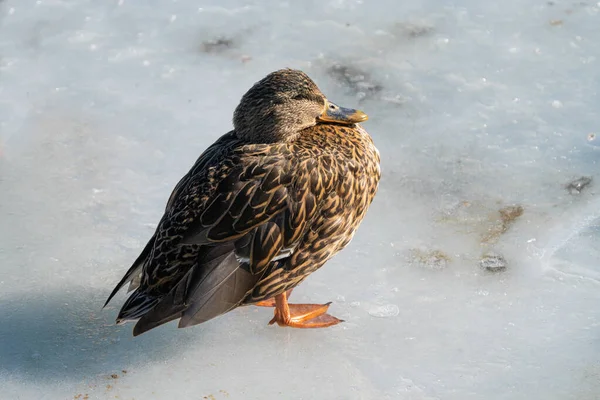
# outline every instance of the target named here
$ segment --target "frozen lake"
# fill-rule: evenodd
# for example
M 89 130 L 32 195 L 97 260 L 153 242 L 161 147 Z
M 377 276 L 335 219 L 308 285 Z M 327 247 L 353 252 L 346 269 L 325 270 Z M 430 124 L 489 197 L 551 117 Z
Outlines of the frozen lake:
M 500 2 L 427 0 L 419 2 L 344 0 L 316 1 L 0 0 L 0 399 L 381 399 L 438 400 L 501 399 L 600 399 L 600 148 L 595 135 L 600 134 L 600 2 L 513 0 Z M 208 145 L 231 128 L 231 116 L 243 92 L 267 73 L 283 67 L 300 68 L 309 74 L 333 102 L 365 110 L 371 119 L 364 124 L 382 153 L 382 176 L 380 191 L 350 246 L 294 290 L 293 302 L 332 302 L 331 313 L 347 322 L 325 330 L 297 330 L 267 326 L 273 311 L 255 307 L 239 309 L 202 325 L 178 331 L 173 322 L 134 339 L 131 325 L 113 326 L 123 293 L 103 311 L 104 300 L 151 236 L 173 186 Z

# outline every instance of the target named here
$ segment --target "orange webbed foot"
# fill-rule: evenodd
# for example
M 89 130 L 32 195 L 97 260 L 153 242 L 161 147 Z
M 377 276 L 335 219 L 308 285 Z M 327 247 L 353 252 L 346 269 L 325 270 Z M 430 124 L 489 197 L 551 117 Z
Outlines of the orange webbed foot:
M 286 293 L 275 296 L 276 307 L 273 319 L 268 323 L 271 325 L 276 323 L 280 326 L 287 326 L 297 328 L 322 328 L 335 325 L 343 321 L 326 313 L 331 303 L 321 304 L 288 304 Z

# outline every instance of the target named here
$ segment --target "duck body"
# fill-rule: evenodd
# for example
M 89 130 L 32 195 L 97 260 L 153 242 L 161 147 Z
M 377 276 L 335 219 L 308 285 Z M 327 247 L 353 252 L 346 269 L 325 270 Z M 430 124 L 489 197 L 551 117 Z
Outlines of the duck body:
M 275 316 L 271 323 L 297 327 L 321 327 L 333 325 L 342 321 L 327 314 L 328 305 L 293 305 L 286 302 L 291 290 L 349 243 L 363 218 L 376 193 L 380 177 L 379 153 L 367 132 L 357 123 L 319 123 L 296 131 L 284 140 L 261 143 L 250 141 L 234 129 L 220 138 L 204 152 L 172 192 L 163 215 L 154 234 L 138 258 L 113 291 L 107 303 L 123 285 L 129 282 L 132 293 L 121 309 L 116 322 L 136 321 L 134 336 L 175 319 L 180 319 L 179 328 L 201 323 L 241 306 L 254 304 L 275 307 Z

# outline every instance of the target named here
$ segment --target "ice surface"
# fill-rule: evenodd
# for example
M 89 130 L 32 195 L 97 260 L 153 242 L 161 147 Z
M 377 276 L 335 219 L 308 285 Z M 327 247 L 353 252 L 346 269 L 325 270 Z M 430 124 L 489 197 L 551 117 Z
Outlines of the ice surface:
M 6 399 L 499 399 L 600 399 L 600 246 L 599 151 L 593 135 L 599 133 L 600 43 L 600 5 L 594 2 L 537 0 L 417 2 L 342 0 L 311 1 L 0 0 L 0 399 Z M 231 114 L 241 95 L 264 74 L 287 65 L 308 72 L 333 102 L 363 108 L 371 117 L 365 125 L 381 150 L 383 175 L 380 192 L 351 245 L 294 291 L 293 301 L 334 302 L 330 311 L 347 322 L 326 330 L 293 330 L 267 326 L 271 310 L 245 307 L 200 326 L 178 331 L 172 323 L 133 340 L 130 326 L 112 326 L 123 293 L 109 309 L 101 311 L 103 301 L 150 237 L 172 187 L 204 148 L 231 127 Z M 504 272 L 489 272 L 479 267 L 482 255 L 499 253 L 508 263 Z M 570 193 L 564 185 L 585 175 L 594 180 L 579 193 Z M 499 211 L 512 206 L 523 206 L 523 215 L 512 218 Z

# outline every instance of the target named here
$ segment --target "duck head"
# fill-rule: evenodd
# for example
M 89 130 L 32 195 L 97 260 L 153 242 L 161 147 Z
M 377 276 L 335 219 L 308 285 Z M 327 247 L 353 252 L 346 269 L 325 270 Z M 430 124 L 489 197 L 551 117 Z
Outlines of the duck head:
M 241 138 L 254 143 L 269 143 L 290 141 L 297 137 L 301 131 L 319 123 L 329 123 L 350 125 L 368 120 L 367 115 L 361 111 L 353 109 L 341 107 L 329 101 L 312 80 L 302 71 L 290 69 L 283 69 L 271 73 L 255 84 L 242 98 L 234 113 L 233 122 L 236 134 Z

